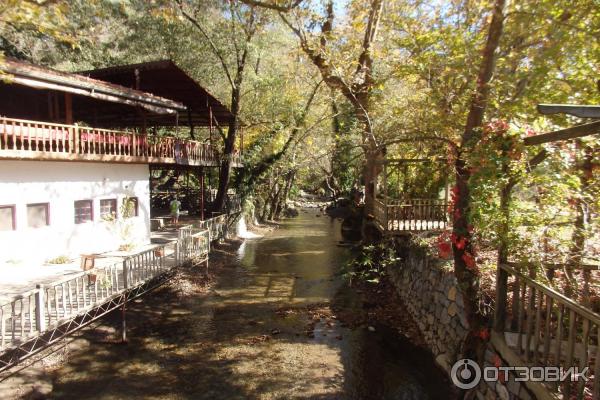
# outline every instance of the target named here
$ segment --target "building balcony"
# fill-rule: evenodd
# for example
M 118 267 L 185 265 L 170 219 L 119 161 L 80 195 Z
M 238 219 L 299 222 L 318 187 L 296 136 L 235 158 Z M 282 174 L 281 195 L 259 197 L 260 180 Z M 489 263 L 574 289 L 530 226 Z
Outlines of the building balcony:
M 214 146 L 196 141 L 146 135 L 129 132 L 102 129 L 80 126 L 23 120 L 0 117 L 0 159 L 24 160 L 77 161 L 177 165 L 200 166 L 219 166 L 221 157 Z M 237 168 L 242 166 L 241 154 L 237 153 L 232 156 L 232 165 Z

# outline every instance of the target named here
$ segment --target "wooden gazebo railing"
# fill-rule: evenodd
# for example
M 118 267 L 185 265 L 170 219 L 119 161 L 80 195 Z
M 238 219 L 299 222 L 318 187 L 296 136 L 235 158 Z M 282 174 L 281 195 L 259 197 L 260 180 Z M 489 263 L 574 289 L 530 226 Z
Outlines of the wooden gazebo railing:
M 397 200 L 385 199 L 382 201 L 376 199 L 375 206 L 375 220 L 383 230 L 392 233 L 421 231 L 442 230 L 448 227 L 447 210 L 447 202 L 443 199 L 408 199 L 403 201 Z
M 390 197 L 389 190 L 390 168 L 396 169 L 400 166 L 405 166 L 411 164 L 425 164 L 447 162 L 441 158 L 405 158 L 403 159 L 386 159 L 382 162 L 383 170 L 383 192 L 381 198 L 375 200 L 373 212 L 375 221 L 381 230 L 385 233 L 400 234 L 398 233 L 443 230 L 448 227 L 448 217 L 447 213 L 448 203 L 448 184 L 447 179 L 444 188 L 444 198 L 415 198 L 395 199 Z M 398 188 L 397 192 L 402 193 L 402 189 Z

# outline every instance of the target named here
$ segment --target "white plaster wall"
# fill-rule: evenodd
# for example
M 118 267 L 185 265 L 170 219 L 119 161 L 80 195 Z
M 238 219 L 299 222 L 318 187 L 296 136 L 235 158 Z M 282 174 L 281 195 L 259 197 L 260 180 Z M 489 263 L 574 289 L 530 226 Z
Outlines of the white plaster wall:
M 149 170 L 148 165 L 80 162 L 14 161 L 1 160 L 0 165 L 0 205 L 16 205 L 16 231 L 0 231 L 0 261 L 43 261 L 62 255 L 75 257 L 88 252 L 101 252 L 115 250 L 126 242 L 144 244 L 150 242 L 150 231 Z M 138 198 L 139 208 L 138 216 L 124 220 L 120 214 L 116 222 L 104 222 L 100 216 L 100 199 L 117 198 L 117 207 L 119 211 L 123 197 L 134 196 Z M 50 225 L 42 228 L 28 228 L 27 223 L 26 204 L 50 202 Z M 94 212 L 94 221 L 81 224 L 74 224 L 74 204 L 75 200 L 93 200 Z M 130 234 L 126 237 L 122 236 L 124 225 L 130 226 Z

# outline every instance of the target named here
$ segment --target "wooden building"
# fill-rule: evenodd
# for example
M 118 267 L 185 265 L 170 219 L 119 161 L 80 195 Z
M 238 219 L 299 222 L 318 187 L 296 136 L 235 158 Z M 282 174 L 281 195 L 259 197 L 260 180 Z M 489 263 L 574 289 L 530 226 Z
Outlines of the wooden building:
M 165 126 L 176 132 L 181 116 L 190 115 L 188 107 L 180 101 L 80 75 L 61 72 L 7 58 L 0 66 L 0 155 L 0 262 L 28 259 L 46 260 L 59 256 L 77 256 L 82 253 L 114 250 L 124 244 L 141 244 L 149 241 L 150 227 L 150 166 L 161 166 L 194 168 L 215 167 L 219 165 L 218 147 L 208 143 L 157 134 L 151 127 Z M 195 107 L 190 117 L 199 124 L 209 122 L 211 111 Z M 225 113 L 220 107 L 217 113 Z M 213 101 L 206 97 L 203 101 Z

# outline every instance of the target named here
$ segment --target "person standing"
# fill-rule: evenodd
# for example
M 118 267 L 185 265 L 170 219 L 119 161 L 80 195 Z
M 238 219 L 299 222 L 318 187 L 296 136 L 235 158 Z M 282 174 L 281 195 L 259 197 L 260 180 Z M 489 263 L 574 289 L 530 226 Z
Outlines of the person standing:
M 172 223 L 176 226 L 178 226 L 178 221 L 180 213 L 181 202 L 178 199 L 177 195 L 176 194 L 174 198 L 170 203 L 170 212 L 172 219 Z

